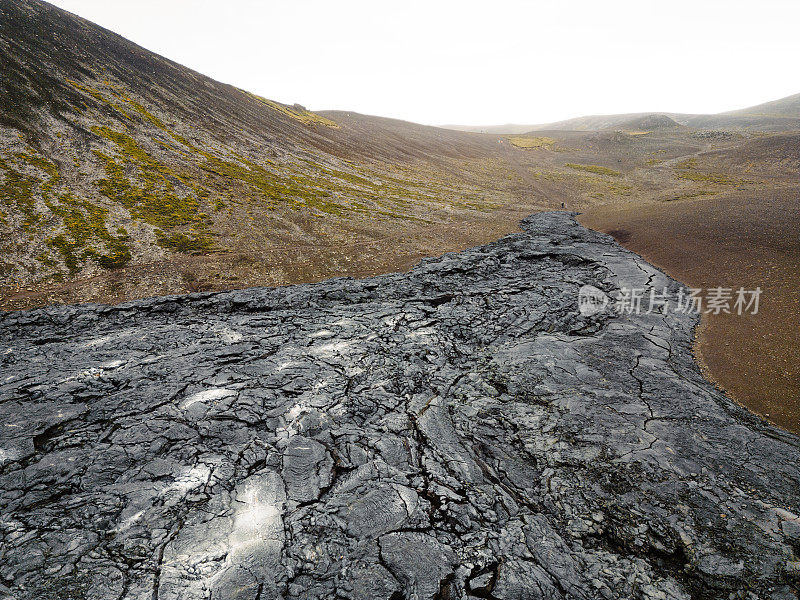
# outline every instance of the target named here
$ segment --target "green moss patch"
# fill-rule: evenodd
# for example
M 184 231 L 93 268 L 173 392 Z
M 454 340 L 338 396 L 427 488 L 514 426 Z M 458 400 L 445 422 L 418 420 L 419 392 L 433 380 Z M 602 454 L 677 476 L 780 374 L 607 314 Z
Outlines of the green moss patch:
M 15 213 L 21 215 L 21 227 L 23 231 L 30 231 L 33 227 L 41 222 L 42 218 L 36 211 L 36 202 L 34 196 L 34 187 L 40 182 L 36 179 L 24 174 L 14 168 L 5 160 L 0 157 L 0 170 L 2 170 L 3 178 L 0 182 L 0 205 L 6 215 Z
M 182 233 L 165 234 L 163 231 L 156 230 L 157 242 L 160 246 L 167 249 L 185 253 L 206 252 L 213 250 L 214 244 L 210 236 L 203 234 L 194 234 L 190 236 Z
M 591 173 L 600 175 L 616 177 L 620 177 L 623 175 L 619 172 L 609 168 L 597 165 L 587 165 L 571 163 L 567 163 L 565 166 L 572 169 Z
M 95 150 L 95 154 L 104 164 L 106 177 L 97 182 L 100 192 L 112 201 L 121 203 L 133 216 L 155 227 L 164 228 L 171 228 L 189 224 L 201 224 L 203 220 L 199 213 L 199 202 L 195 198 L 177 196 L 170 178 L 177 180 L 178 176 L 168 167 L 155 160 L 131 137 L 125 133 L 114 131 L 107 127 L 95 127 L 91 130 L 96 134 L 115 143 L 120 155 L 119 159 Z M 126 166 L 135 168 L 141 185 L 137 185 L 128 178 Z
M 122 267 L 130 261 L 131 253 L 127 243 L 129 239 L 127 231 L 120 227 L 116 236 L 110 233 L 106 226 L 107 209 L 93 204 L 89 201 L 76 199 L 68 194 L 63 194 L 57 203 L 48 201 L 47 205 L 52 213 L 61 217 L 65 231 L 47 240 L 47 244 L 59 253 L 70 272 L 78 271 L 85 261 L 91 259 L 102 267 L 111 269 Z M 96 245 L 103 246 L 104 250 L 97 249 Z
M 298 105 L 290 106 L 279 103 L 245 91 L 244 93 L 265 105 L 281 113 L 306 125 L 320 125 L 335 128 L 340 127 L 336 122 L 332 120 L 312 112 Z
M 736 186 L 756 183 L 754 181 L 735 177 L 724 173 L 716 172 L 705 172 L 697 170 L 698 161 L 695 157 L 681 162 L 677 164 L 675 173 L 678 178 L 690 181 L 720 185 L 725 185 Z
M 549 149 L 553 147 L 555 143 L 554 139 L 546 137 L 513 136 L 507 138 L 513 146 L 524 149 L 533 149 L 538 148 Z

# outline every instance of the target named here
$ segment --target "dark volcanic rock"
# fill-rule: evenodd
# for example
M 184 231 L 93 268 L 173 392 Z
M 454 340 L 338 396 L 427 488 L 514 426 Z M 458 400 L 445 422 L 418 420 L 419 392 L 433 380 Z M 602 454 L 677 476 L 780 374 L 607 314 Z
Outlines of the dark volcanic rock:
M 0 316 L 0 598 L 266 599 L 271 598 L 421 599 L 797 598 L 800 544 L 800 450 L 797 438 L 764 424 L 733 404 L 701 378 L 690 353 L 694 318 L 680 313 L 580 316 L 577 289 L 587 283 L 611 293 L 622 286 L 679 289 L 678 285 L 606 236 L 582 229 L 569 214 L 549 213 L 527 219 L 523 231 L 490 245 L 426 261 L 411 272 L 362 280 L 147 300 L 116 306 L 59 307 Z

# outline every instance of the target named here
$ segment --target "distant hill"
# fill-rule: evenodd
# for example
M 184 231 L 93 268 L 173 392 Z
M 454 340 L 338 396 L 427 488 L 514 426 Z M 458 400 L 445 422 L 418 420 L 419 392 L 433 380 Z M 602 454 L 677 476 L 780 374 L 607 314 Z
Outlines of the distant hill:
M 601 115 L 589 115 L 546 124 L 536 124 L 522 125 L 514 124 L 480 127 L 454 126 L 448 125 L 444 127 L 462 131 L 481 132 L 499 134 L 518 134 L 533 131 L 551 130 L 564 131 L 595 131 L 624 128 L 640 120 L 648 119 L 654 113 L 625 113 L 623 114 Z M 659 113 L 679 124 L 691 115 L 684 115 L 669 113 Z
M 444 127 L 455 130 L 499 134 L 518 134 L 533 131 L 550 130 L 569 131 L 593 131 L 630 128 L 635 121 L 659 115 L 674 121 L 676 125 L 683 125 L 700 129 L 721 129 L 735 131 L 749 131 L 782 132 L 800 129 L 800 94 L 748 108 L 719 114 L 655 113 L 636 113 L 582 116 L 552 123 L 532 125 L 512 124 L 489 126 L 469 126 L 445 125 Z M 642 129 L 659 129 L 657 121 L 653 121 L 653 127 L 642 127 Z
M 622 123 L 618 126 L 626 130 L 636 130 L 647 131 L 669 129 L 679 127 L 681 125 L 668 116 L 663 114 L 650 114 L 645 116 L 632 119 Z
M 442 128 L 451 130 L 476 133 L 481 133 L 501 135 L 526 133 L 540 126 L 532 124 L 512 124 L 481 126 L 474 126 L 452 125 L 441 125 Z
M 575 118 L 555 123 L 536 126 L 534 130 L 546 130 L 551 129 L 563 130 L 592 131 L 612 129 L 620 129 L 629 127 L 629 125 L 649 118 L 654 113 L 628 113 L 626 114 L 604 115 L 593 115 Z M 681 115 L 669 113 L 659 113 L 678 122 L 687 115 Z
M 777 117 L 800 118 L 800 94 L 797 94 L 751 107 L 729 112 L 723 114 L 732 115 L 737 115 L 767 117 Z

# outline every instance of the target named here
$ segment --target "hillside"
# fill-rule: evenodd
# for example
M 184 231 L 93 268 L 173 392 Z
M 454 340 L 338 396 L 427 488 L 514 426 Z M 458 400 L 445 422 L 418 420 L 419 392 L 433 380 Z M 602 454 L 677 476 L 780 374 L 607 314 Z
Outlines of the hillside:
M 656 161 L 729 147 L 738 141 L 722 137 L 714 145 L 688 131 L 665 129 L 645 114 L 572 120 L 529 136 L 460 132 L 349 112 L 311 113 L 299 105 L 284 105 L 213 80 L 148 51 L 115 34 L 38 0 L 0 0 L 0 70 L 0 87 L 0 308 L 24 308 L 53 302 L 118 301 L 157 294 L 313 281 L 332 275 L 363 275 L 410 268 L 419 258 L 486 242 L 513 229 L 518 220 L 533 211 L 565 205 L 572 208 L 636 198 L 662 198 L 693 193 L 681 173 L 656 168 Z M 719 119 L 759 122 L 761 117 L 726 116 Z M 606 129 L 575 134 L 568 129 Z M 665 115 L 683 124 L 687 116 Z
M 800 119 L 800 94 L 796 94 L 790 96 L 758 105 L 730 112 L 724 114 L 749 116 L 772 117 Z
M 489 212 L 521 199 L 511 186 L 499 186 L 494 196 L 481 191 L 489 170 L 500 166 L 484 164 L 497 140 L 478 140 L 473 136 L 363 116 L 340 115 L 342 123 L 297 106 L 285 106 L 210 79 L 145 50 L 115 34 L 37 0 L 0 0 L 0 57 L 2 116 L 0 123 L 0 271 L 4 295 L 46 289 L 73 301 L 96 298 L 121 299 L 195 287 L 220 287 L 282 282 L 286 277 L 311 279 L 344 268 L 335 252 L 321 253 L 306 266 L 308 256 L 281 259 L 279 248 L 317 245 L 335 249 L 388 236 L 413 237 L 422 224 L 451 221 L 453 212 L 464 212 L 466 222 L 482 222 Z M 158 265 L 159 280 L 148 283 L 154 273 L 147 265 Z M 75 282 L 95 282 L 76 292 Z

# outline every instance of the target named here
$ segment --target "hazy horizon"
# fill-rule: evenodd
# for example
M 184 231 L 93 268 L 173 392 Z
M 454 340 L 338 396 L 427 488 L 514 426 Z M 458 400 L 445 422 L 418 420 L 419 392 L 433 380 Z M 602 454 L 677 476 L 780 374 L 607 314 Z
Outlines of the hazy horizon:
M 794 71 L 794 59 L 800 52 L 800 41 L 793 30 L 800 19 L 800 5 L 782 0 L 759 2 L 756 15 L 747 3 L 677 1 L 666 8 L 627 1 L 601 4 L 581 0 L 568 6 L 505 0 L 486 5 L 446 1 L 433 6 L 414 0 L 399 7 L 358 0 L 339 3 L 335 9 L 318 0 L 297 4 L 233 0 L 220 12 L 218 3 L 207 0 L 138 1 L 54 0 L 54 4 L 112 30 L 146 48 L 211 77 L 285 103 L 300 103 L 313 110 L 345 110 L 435 125 L 480 126 L 547 123 L 581 116 L 636 112 L 715 113 L 742 108 L 797 93 L 799 86 L 786 75 Z

